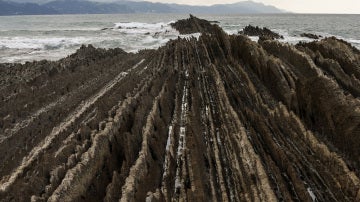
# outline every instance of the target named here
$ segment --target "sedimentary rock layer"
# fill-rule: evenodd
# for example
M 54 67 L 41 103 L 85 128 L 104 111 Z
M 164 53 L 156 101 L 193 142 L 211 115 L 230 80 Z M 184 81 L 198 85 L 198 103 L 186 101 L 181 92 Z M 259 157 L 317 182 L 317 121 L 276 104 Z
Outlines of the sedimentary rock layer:
M 360 53 L 345 42 L 334 38 L 293 46 L 273 40 L 261 40 L 258 44 L 241 35 L 228 35 L 217 26 L 193 16 L 172 25 L 184 33 L 202 32 L 201 38 L 181 39 L 173 40 L 157 50 L 141 51 L 137 54 L 127 53 L 119 49 L 105 50 L 84 46 L 71 56 L 55 62 L 42 61 L 23 64 L 0 64 L 0 119 L 0 201 L 7 201 L 317 201 L 360 201 L 360 195 L 360 102 L 358 98 L 360 91 Z
M 282 36 L 277 33 L 276 33 L 265 27 L 261 28 L 257 26 L 255 27 L 251 25 L 247 25 L 242 31 L 239 31 L 239 34 L 244 34 L 250 36 L 258 36 L 264 39 L 283 39 L 283 36 Z M 305 36 L 313 36 L 309 34 Z

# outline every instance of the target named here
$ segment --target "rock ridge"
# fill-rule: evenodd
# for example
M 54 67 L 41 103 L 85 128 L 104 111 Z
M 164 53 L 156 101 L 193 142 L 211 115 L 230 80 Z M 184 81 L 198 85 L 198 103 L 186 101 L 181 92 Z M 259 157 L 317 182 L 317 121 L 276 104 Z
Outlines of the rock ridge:
M 155 50 L 144 50 L 137 53 L 127 53 L 120 49 L 100 49 L 84 45 L 74 54 L 55 62 L 40 61 L 23 64 L 0 64 L 0 162 L 0 201 L 345 201 L 360 201 L 360 99 L 360 52 L 344 41 L 332 37 L 313 42 L 294 45 L 285 44 L 271 38 L 254 42 L 244 35 L 228 35 L 217 25 L 190 15 L 190 18 L 172 24 L 181 34 L 202 33 L 199 38 L 178 38 Z

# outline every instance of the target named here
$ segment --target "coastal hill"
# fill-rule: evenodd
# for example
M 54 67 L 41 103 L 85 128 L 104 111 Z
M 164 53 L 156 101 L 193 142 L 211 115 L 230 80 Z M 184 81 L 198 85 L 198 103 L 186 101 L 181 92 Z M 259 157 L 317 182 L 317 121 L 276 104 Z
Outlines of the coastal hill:
M 37 1 L 30 1 L 25 3 L 21 2 L 9 1 L 0 0 L 0 15 L 13 15 L 58 14 L 103 14 L 126 13 L 192 13 L 215 14 L 237 14 L 260 13 L 282 13 L 283 11 L 272 6 L 268 6 L 263 4 L 250 1 L 246 1 L 232 4 L 221 4 L 210 6 L 194 6 L 174 4 L 155 3 L 143 1 L 129 1 L 107 2 L 100 2 L 80 0 L 66 0 L 44 1 L 40 3 Z
M 202 33 L 199 37 L 180 37 L 155 50 L 143 50 L 136 53 L 128 53 L 119 48 L 106 50 L 83 45 L 76 53 L 57 61 L 38 61 L 21 64 L 0 64 L 0 201 L 110 201 L 342 201 L 360 201 L 360 51 L 344 41 L 332 37 L 313 42 L 290 45 L 269 37 L 267 28 L 257 43 L 242 34 L 228 35 L 216 24 L 191 16 L 171 25 L 181 33 Z

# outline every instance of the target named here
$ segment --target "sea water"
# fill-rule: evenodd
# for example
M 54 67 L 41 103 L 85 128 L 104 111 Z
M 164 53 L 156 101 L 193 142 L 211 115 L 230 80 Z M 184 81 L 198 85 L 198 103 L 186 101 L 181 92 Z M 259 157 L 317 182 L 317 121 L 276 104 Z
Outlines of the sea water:
M 73 53 L 83 44 L 91 44 L 96 47 L 105 48 L 121 48 L 129 52 L 136 52 L 142 49 L 155 49 L 180 36 L 178 32 L 170 27 L 170 23 L 180 19 L 188 18 L 188 14 L 108 14 L 104 15 L 53 15 L 45 16 L 41 15 L 35 16 L 0 16 L 0 63 L 9 62 L 23 62 L 42 59 L 55 60 L 59 59 Z M 278 14 L 276 15 L 198 15 L 198 17 L 213 21 L 218 21 L 220 26 L 229 34 L 234 34 L 243 29 L 245 26 L 250 24 L 255 26 L 266 27 L 284 36 L 280 41 L 286 42 L 294 44 L 303 41 L 307 42 L 313 40 L 305 37 L 300 37 L 300 33 L 311 33 L 324 36 L 324 37 L 333 36 L 343 39 L 349 42 L 360 50 L 360 15 L 316 15 L 294 14 Z M 256 36 L 251 39 L 257 40 Z

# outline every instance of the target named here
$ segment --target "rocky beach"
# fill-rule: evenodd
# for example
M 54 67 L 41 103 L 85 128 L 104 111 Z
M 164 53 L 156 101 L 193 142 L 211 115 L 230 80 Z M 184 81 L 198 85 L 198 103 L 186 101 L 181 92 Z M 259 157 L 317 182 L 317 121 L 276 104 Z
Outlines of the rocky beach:
M 202 33 L 199 37 L 188 37 L 171 40 L 159 48 L 130 53 L 119 48 L 111 49 L 95 48 L 91 45 L 84 45 L 73 54 L 56 61 L 41 60 L 33 62 L 0 64 L 0 201 L 122 201 L 344 201 L 360 201 L 360 51 L 347 42 L 333 37 L 325 37 L 312 42 L 293 45 L 275 40 L 282 37 L 267 28 L 251 27 L 237 34 L 229 35 L 215 23 L 191 16 L 170 24 L 182 34 Z M 244 34 L 260 36 L 257 43 Z M 307 37 L 318 37 L 308 32 Z

